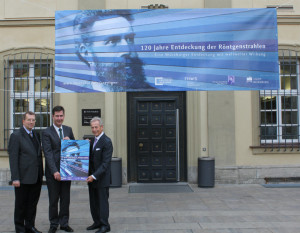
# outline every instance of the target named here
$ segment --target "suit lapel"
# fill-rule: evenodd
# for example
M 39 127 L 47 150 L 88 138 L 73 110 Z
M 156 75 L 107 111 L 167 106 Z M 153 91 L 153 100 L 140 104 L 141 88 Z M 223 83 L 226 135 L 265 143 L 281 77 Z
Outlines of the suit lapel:
M 62 125 L 62 129 L 63 137 L 67 137 L 68 136 L 67 129 L 64 125 Z
M 51 129 L 51 133 L 55 136 L 56 139 L 60 140 L 59 136 L 58 135 L 56 130 L 53 125 L 49 128 Z
M 40 152 L 40 148 L 41 150 L 39 138 L 37 137 L 37 133 L 34 129 L 33 132 L 33 134 L 35 139 L 38 144 L 38 155 Z
M 62 129 L 63 137 L 70 137 L 70 133 L 68 127 L 67 127 L 63 125 L 62 124 Z
M 31 139 L 30 139 L 28 134 L 23 127 L 23 125 L 20 129 L 22 133 L 23 137 L 23 139 L 24 137 L 27 142 L 32 144 L 32 143 Z
M 32 141 L 29 137 L 30 137 L 23 127 L 23 126 L 20 128 L 23 138 L 28 142 L 26 143 L 33 146 L 29 146 L 30 149 L 36 153 L 35 147 Z

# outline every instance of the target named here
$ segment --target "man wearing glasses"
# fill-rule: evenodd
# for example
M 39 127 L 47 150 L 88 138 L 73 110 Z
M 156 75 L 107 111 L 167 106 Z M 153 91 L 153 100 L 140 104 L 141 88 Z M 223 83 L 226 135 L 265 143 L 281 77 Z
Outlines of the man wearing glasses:
M 12 184 L 15 188 L 15 202 L 14 219 L 15 229 L 17 233 L 25 232 L 28 233 L 42 233 L 35 228 L 35 222 L 36 212 L 41 190 L 43 173 L 42 152 L 39 134 L 34 131 L 33 129 L 35 125 L 35 113 L 28 111 L 23 116 L 23 121 L 22 119 L 23 126 L 11 134 L 8 147 L 9 158 L 11 173 Z

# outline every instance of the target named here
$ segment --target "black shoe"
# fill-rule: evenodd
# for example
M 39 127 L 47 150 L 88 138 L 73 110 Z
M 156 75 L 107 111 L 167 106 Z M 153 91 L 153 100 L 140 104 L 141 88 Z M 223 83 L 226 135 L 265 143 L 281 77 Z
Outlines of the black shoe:
M 55 233 L 57 230 L 57 228 L 52 226 L 51 226 L 48 232 L 49 233 Z
M 90 230 L 92 230 L 100 228 L 102 226 L 99 224 L 93 223 L 93 224 L 85 229 Z
M 60 229 L 65 231 L 68 232 L 74 232 L 74 231 L 71 227 L 67 225 L 67 226 L 64 227 L 60 226 Z
M 42 232 L 38 230 L 34 227 L 30 228 L 26 228 L 26 231 L 24 232 L 29 233 L 42 233 Z
M 102 226 L 99 230 L 94 233 L 103 233 L 110 232 L 110 228 L 105 226 Z

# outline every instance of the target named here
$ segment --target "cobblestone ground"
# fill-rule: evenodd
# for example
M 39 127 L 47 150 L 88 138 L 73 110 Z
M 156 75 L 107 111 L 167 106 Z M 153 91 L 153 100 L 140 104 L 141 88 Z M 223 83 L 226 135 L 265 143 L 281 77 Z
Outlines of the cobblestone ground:
M 138 233 L 231 233 L 296 233 L 300 232 L 300 188 L 266 188 L 260 185 L 217 185 L 213 188 L 199 188 L 195 185 L 190 185 L 195 192 L 187 193 L 128 193 L 128 186 L 124 184 L 123 188 L 110 188 L 110 216 L 111 232 Z M 88 191 L 87 186 L 77 186 L 73 185 L 71 193 L 71 209 L 70 226 L 77 232 L 95 232 L 85 230 L 87 226 L 92 224 L 89 210 Z M 13 218 L 14 202 L 14 190 L 10 187 L 1 187 L 0 192 L 0 232 L 14 232 Z M 36 219 L 36 227 L 43 232 L 48 232 L 49 227 L 48 214 L 48 199 L 47 188 L 43 186 Z

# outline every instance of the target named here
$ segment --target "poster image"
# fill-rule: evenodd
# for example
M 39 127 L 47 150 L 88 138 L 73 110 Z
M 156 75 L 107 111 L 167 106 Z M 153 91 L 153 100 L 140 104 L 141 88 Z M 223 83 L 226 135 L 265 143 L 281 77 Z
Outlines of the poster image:
M 85 180 L 88 176 L 89 160 L 89 156 L 90 142 L 87 140 L 62 140 L 61 145 L 61 155 L 60 168 L 61 180 Z
M 279 85 L 277 17 L 276 9 L 269 8 L 231 9 L 162 9 L 158 10 L 146 9 L 57 11 L 55 17 L 55 92 L 60 93 L 99 92 L 183 91 L 236 90 L 277 90 Z

